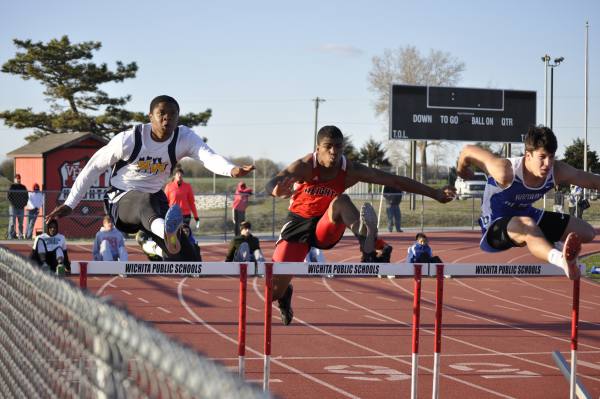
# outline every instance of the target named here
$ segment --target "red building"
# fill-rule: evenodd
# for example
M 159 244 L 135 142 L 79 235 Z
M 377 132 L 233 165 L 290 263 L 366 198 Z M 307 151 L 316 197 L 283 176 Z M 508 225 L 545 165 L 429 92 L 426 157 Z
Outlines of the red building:
M 98 149 L 106 144 L 107 140 L 90 133 L 66 133 L 64 134 L 51 134 L 10 152 L 7 156 L 14 158 L 14 164 L 15 174 L 20 174 L 22 182 L 31 192 L 34 183 L 38 183 L 45 194 L 45 203 L 42 215 L 46 214 L 64 202 L 77 176 L 91 157 Z M 104 194 L 108 187 L 109 169 L 93 183 L 85 197 L 75 209 L 70 217 L 61 219 L 59 226 L 59 231 L 68 238 L 94 237 L 100 226 L 104 211 L 102 199 Z M 42 218 L 40 217 L 36 224 L 35 230 L 42 230 Z

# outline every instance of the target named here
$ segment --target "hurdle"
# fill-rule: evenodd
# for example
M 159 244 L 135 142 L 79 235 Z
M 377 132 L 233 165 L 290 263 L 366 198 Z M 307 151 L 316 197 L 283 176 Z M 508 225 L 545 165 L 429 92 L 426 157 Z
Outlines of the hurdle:
M 461 277 L 506 277 L 565 276 L 562 268 L 548 264 L 441 264 L 339 263 L 274 262 L 258 263 L 254 273 L 248 273 L 247 263 L 223 262 L 128 262 L 74 261 L 71 265 L 71 275 L 79 274 L 80 287 L 87 288 L 87 275 L 147 275 L 176 276 L 197 275 L 208 276 L 239 275 L 238 358 L 238 372 L 243 379 L 245 368 L 246 310 L 247 276 L 264 275 L 264 344 L 263 391 L 269 391 L 270 368 L 272 345 L 272 311 L 273 277 L 277 275 L 292 275 L 302 277 L 322 277 L 330 275 L 337 277 L 374 277 L 380 275 L 392 275 L 414 278 L 412 323 L 411 399 L 418 397 L 419 339 L 422 277 L 436 277 L 435 317 L 434 332 L 434 358 L 432 399 L 438 399 L 440 390 L 442 331 L 443 284 L 445 275 Z M 570 373 L 567 364 L 559 353 L 553 355 L 562 372 L 569 378 L 571 398 L 587 398 L 585 390 L 576 377 L 579 306 L 579 280 L 574 280 L 573 285 L 573 302 L 571 316 L 571 358 Z
M 243 378 L 245 374 L 245 344 L 246 340 L 247 288 L 248 268 L 247 263 L 231 262 L 143 262 L 79 261 L 72 261 L 71 266 L 71 275 L 79 275 L 79 287 L 87 290 L 87 280 L 89 275 L 141 275 L 146 276 L 150 275 L 161 276 L 221 276 L 225 275 L 234 276 L 239 276 L 239 298 L 238 321 L 238 374 Z
M 439 359 L 438 346 L 441 346 L 442 307 L 441 298 L 443 290 L 443 284 L 444 274 L 448 276 L 471 277 L 515 277 L 548 276 L 562 276 L 566 278 L 563 269 L 553 264 L 455 264 L 445 265 L 445 273 L 443 265 L 436 265 L 435 273 L 430 267 L 430 276 L 437 276 L 436 305 L 435 353 L 434 360 Z M 578 325 L 579 315 L 580 279 L 573 280 L 573 300 L 571 316 L 571 369 L 569 377 L 570 389 L 570 399 L 575 399 L 577 391 L 585 392 L 582 385 L 577 383 L 576 374 Z M 434 377 L 433 398 L 437 399 L 439 390 L 439 363 L 437 369 L 434 364 Z M 564 358 L 562 364 L 555 353 L 554 358 L 563 374 L 568 375 L 569 371 L 565 373 L 566 367 Z M 585 265 L 579 265 L 580 271 L 583 275 L 585 269 Z M 562 354 L 558 353 L 558 357 L 562 358 Z

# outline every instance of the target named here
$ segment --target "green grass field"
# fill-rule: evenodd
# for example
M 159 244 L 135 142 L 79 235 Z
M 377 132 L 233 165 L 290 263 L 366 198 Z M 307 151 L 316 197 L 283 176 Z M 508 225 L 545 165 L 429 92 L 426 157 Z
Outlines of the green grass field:
M 597 281 L 600 281 L 600 274 L 591 274 L 590 271 L 593 266 L 600 266 L 600 254 L 594 254 L 589 256 L 582 259 L 581 260 L 582 263 L 586 265 L 587 276 Z

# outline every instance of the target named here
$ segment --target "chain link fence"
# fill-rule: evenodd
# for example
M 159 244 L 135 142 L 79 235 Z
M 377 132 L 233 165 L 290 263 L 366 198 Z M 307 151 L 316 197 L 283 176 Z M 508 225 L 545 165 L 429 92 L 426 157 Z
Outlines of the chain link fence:
M 269 398 L 269 395 L 246 383 L 219 365 L 202 356 L 192 349 L 171 340 L 160 332 L 121 309 L 114 307 L 104 299 L 91 296 L 66 281 L 43 271 L 0 247 L 0 398 L 91 398 Z
M 441 204 L 427 197 L 417 196 L 415 210 L 410 210 L 409 195 L 404 195 L 400 204 L 402 229 L 406 228 L 421 230 L 445 228 L 477 229 L 481 205 L 481 197 L 475 196 L 453 201 L 447 204 Z M 191 226 L 196 237 L 208 240 L 230 240 L 234 232 L 232 205 L 234 197 L 233 193 L 195 195 L 200 222 L 199 230 L 195 230 L 195 225 Z M 254 233 L 266 237 L 277 237 L 280 229 L 285 221 L 290 200 L 278 199 L 264 194 L 250 195 L 245 219 L 252 223 Z M 76 208 L 71 216 L 61 219 L 59 231 L 70 239 L 93 239 L 101 226 L 104 213 L 103 203 L 97 199 L 100 195 L 92 199 L 84 200 Z M 365 202 L 371 202 L 380 217 L 380 231 L 387 225 L 386 203 L 381 194 L 381 186 L 373 185 L 365 185 L 359 190 L 352 188 L 346 191 L 358 208 Z M 557 209 L 554 205 L 562 203 L 561 212 L 577 215 L 578 205 L 570 205 L 568 194 L 550 192 L 533 206 L 551 211 Z M 44 192 L 46 207 L 40 211 L 35 221 L 34 233 L 43 231 L 43 217 L 58 204 L 62 203 L 61 192 Z M 0 236 L 8 239 L 9 211 L 6 191 L 0 191 Z M 600 203 L 595 196 L 589 196 L 590 207 L 583 211 L 582 217 L 593 225 L 600 225 Z M 28 222 L 27 209 L 23 222 L 25 232 Z

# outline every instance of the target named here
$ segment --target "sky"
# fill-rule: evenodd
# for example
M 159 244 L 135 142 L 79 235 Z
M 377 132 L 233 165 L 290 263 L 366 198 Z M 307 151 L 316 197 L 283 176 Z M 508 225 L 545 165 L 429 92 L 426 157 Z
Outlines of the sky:
M 388 117 L 376 117 L 374 109 L 375 94 L 369 90 L 368 76 L 373 57 L 382 55 L 385 50 L 412 45 L 426 55 L 431 49 L 445 51 L 466 64 L 458 86 L 537 91 L 537 123 L 544 123 L 544 54 L 566 59 L 554 72 L 554 129 L 559 140 L 558 156 L 575 138 L 584 136 L 584 86 L 585 22 L 589 20 L 589 105 L 588 138 L 591 149 L 600 152 L 600 4 L 597 0 L 581 1 L 442 1 L 324 1 L 283 2 L 279 1 L 147 1 L 107 0 L 101 2 L 56 0 L 52 2 L 34 0 L 4 3 L 0 19 L 0 64 L 15 56 L 14 38 L 45 42 L 68 34 L 71 42 L 100 41 L 103 47 L 95 53 L 94 62 L 105 62 L 114 70 L 116 61 L 137 62 L 139 69 L 136 78 L 100 87 L 111 96 L 132 95 L 128 110 L 146 112 L 152 97 L 166 93 L 178 99 L 182 113 L 212 110 L 213 115 L 207 126 L 194 128 L 216 152 L 229 157 L 246 156 L 265 158 L 287 164 L 312 150 L 315 119 L 314 97 L 327 100 L 320 104 L 318 125 L 335 124 L 360 148 L 370 137 L 382 142 L 388 138 Z M 0 72 L 0 110 L 30 107 L 39 112 L 49 110 L 40 83 Z M 32 131 L 9 128 L 0 122 L 0 157 L 26 143 L 25 138 Z M 448 145 L 443 163 L 454 164 L 461 143 Z

